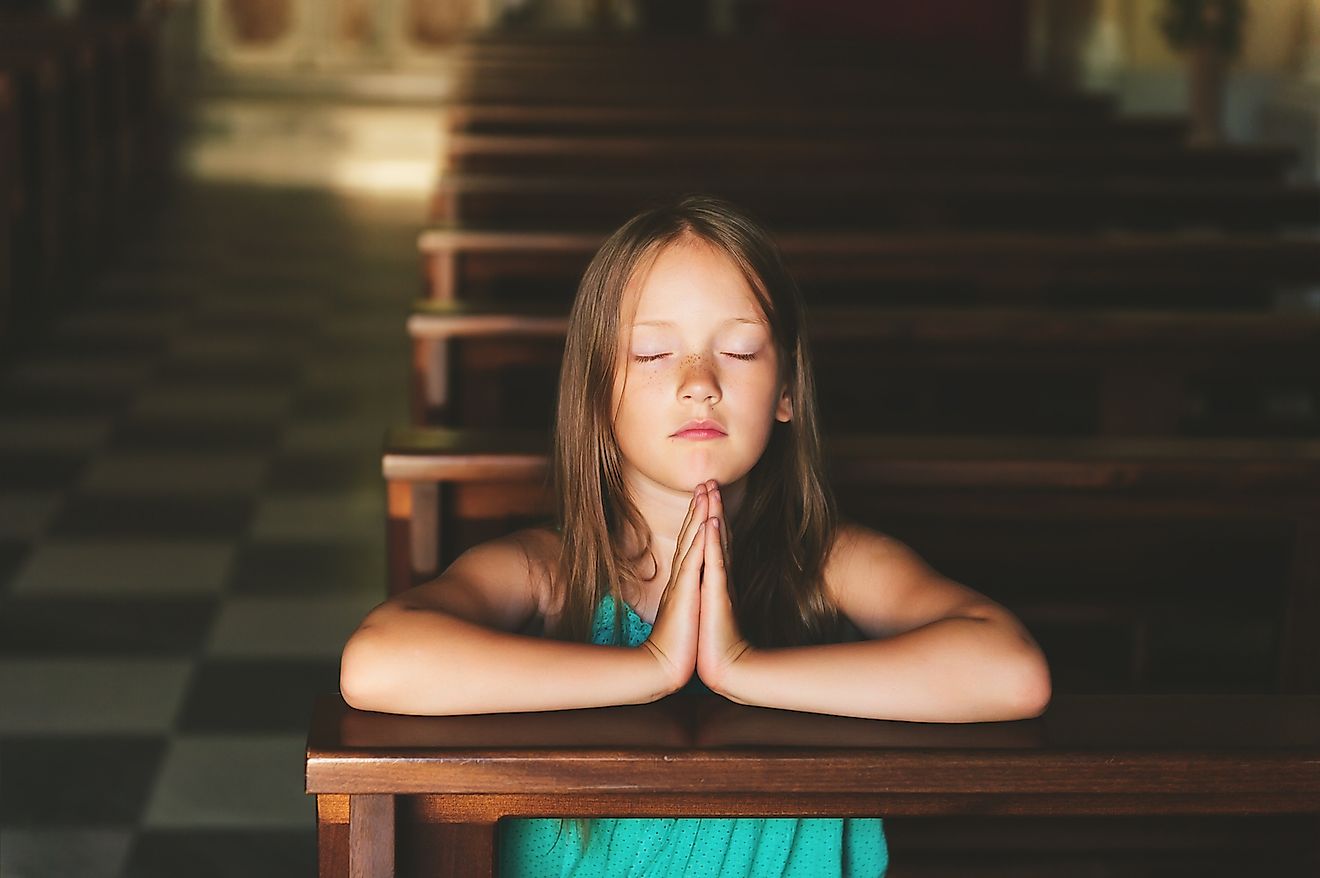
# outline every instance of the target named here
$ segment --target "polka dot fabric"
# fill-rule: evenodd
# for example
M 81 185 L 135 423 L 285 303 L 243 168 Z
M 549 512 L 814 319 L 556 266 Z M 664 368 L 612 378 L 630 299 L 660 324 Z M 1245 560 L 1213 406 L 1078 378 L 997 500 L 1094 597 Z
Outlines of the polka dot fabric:
M 499 824 L 499 873 L 502 878 L 836 878 L 877 878 L 887 873 L 888 849 L 881 818 L 678 818 L 599 818 L 592 820 L 589 847 L 583 852 L 575 822 L 556 819 L 506 819 Z M 614 644 L 614 601 L 607 595 L 598 607 L 593 630 L 593 643 Z M 627 644 L 636 648 L 649 636 L 651 627 L 625 603 L 621 627 Z M 703 685 L 694 677 L 692 686 Z

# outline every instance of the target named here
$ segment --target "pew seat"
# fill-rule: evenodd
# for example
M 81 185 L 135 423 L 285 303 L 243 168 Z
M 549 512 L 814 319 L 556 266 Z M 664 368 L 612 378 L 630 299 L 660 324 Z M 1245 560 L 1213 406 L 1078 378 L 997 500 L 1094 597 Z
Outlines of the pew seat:
M 524 224 L 572 230 L 620 224 L 647 204 L 698 191 L 725 197 L 775 226 L 798 225 L 834 231 L 860 226 L 891 230 L 1078 231 L 1208 229 L 1251 231 L 1315 230 L 1320 224 L 1320 188 L 1312 184 L 1107 180 L 1102 182 L 1045 180 L 1029 175 L 966 176 L 944 173 L 885 180 L 845 175 L 750 176 L 708 175 L 601 177 L 591 175 L 530 177 L 452 173 L 443 175 L 435 188 L 432 203 L 433 219 L 467 225 Z
M 1278 183 L 1296 163 L 1296 151 L 1285 147 L 1245 145 L 1188 148 L 1178 144 L 1122 144 L 1097 133 L 1094 141 L 1052 142 L 1015 132 L 979 136 L 917 135 L 900 129 L 869 135 L 745 134 L 552 135 L 540 134 L 449 134 L 444 143 L 443 167 L 470 174 L 551 175 L 617 175 L 697 173 L 746 174 L 754 169 L 765 174 L 847 173 L 857 178 L 901 180 L 909 176 L 946 174 L 953 179 L 996 174 L 1066 181 L 1132 180 L 1137 179 L 1248 183 Z
M 614 134 L 618 135 L 763 133 L 773 135 L 814 131 L 828 136 L 895 133 L 975 137 L 1008 133 L 1020 136 L 1025 133 L 1047 142 L 1093 141 L 1102 138 L 1114 143 L 1171 144 L 1183 141 L 1187 125 L 1181 117 L 1150 115 L 1116 117 L 1092 113 L 1071 113 L 1054 110 L 916 107 L 906 108 L 841 107 L 707 106 L 595 105 L 571 102 L 555 104 L 480 102 L 452 104 L 444 108 L 444 125 L 450 133 L 562 135 Z
M 1060 307 L 1270 307 L 1285 290 L 1320 286 L 1320 235 L 1154 233 L 1069 235 L 1054 233 L 956 232 L 905 234 L 878 229 L 823 231 L 788 226 L 775 235 L 789 269 L 813 305 L 827 300 L 919 305 L 979 303 L 1050 305 Z M 425 269 L 427 297 L 440 300 L 460 298 L 544 298 L 568 303 L 590 258 L 607 235 L 598 229 L 576 231 L 555 227 L 452 225 L 436 224 L 418 234 L 418 250 Z
M 507 817 L 879 816 L 885 819 L 892 875 L 1051 876 L 1313 874 L 1319 862 L 1316 831 L 1320 808 L 1320 696 L 1057 694 L 1044 714 L 1034 719 L 1006 723 L 926 724 L 818 715 L 735 704 L 717 696 L 680 694 L 649 704 L 570 711 L 454 716 L 400 716 L 353 710 L 337 694 L 317 698 L 307 742 L 305 792 L 316 796 L 320 877 L 495 875 L 498 821 Z

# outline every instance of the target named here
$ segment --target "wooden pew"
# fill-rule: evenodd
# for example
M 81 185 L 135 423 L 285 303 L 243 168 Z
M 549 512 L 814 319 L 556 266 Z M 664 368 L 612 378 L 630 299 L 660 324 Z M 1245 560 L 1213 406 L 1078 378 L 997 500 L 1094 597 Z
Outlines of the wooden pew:
M 526 177 L 447 174 L 436 184 L 432 218 L 461 225 L 504 224 L 575 230 L 620 224 L 645 206 L 696 191 L 719 195 L 741 205 L 769 224 L 839 230 L 858 227 L 906 231 L 956 228 L 965 231 L 1022 230 L 1064 232 L 1127 230 L 1219 229 L 1241 231 L 1315 230 L 1320 224 L 1320 187 L 1310 184 L 1252 184 L 1131 181 L 1123 183 L 1043 180 L 1029 175 L 956 178 L 943 174 L 894 181 L 844 176 L 742 177 L 707 175 L 612 177 L 576 176 Z
M 789 268 L 812 302 L 849 301 L 920 305 L 985 303 L 1069 306 L 1267 308 L 1282 285 L 1320 285 L 1320 236 L 1143 234 L 967 233 L 897 234 L 880 230 L 813 231 L 790 226 L 775 234 Z M 419 233 L 418 246 L 426 276 L 427 297 L 439 300 L 470 298 L 546 299 L 568 303 L 590 258 L 607 235 L 598 229 L 579 231 L 521 228 L 446 227 L 438 225 Z
M 1117 144 L 1100 134 L 1091 142 L 1047 142 L 1014 131 L 992 136 L 922 135 L 899 131 L 846 136 L 803 131 L 791 134 L 652 134 L 642 135 L 450 134 L 444 144 L 446 168 L 457 173 L 518 176 L 680 174 L 819 174 L 825 168 L 831 173 L 897 180 L 913 175 L 948 175 L 954 179 L 999 175 L 1028 175 L 1034 179 L 1130 182 L 1142 178 L 1182 181 L 1278 183 L 1296 162 L 1296 150 L 1273 146 L 1184 147 L 1177 144 Z
M 13 262 L 12 241 L 23 207 L 23 181 L 19 171 L 20 143 L 20 122 L 17 104 L 16 84 L 12 75 L 0 68 L 0 341 L 4 340 L 11 330 L 14 267 Z
M 398 716 L 352 710 L 336 695 L 317 698 L 308 738 L 304 789 L 317 798 L 319 878 L 496 875 L 497 823 L 503 817 L 637 816 L 884 817 L 893 876 L 998 876 L 1314 874 L 1320 862 L 1315 842 L 1320 795 L 1320 696 L 1057 694 L 1042 717 L 1018 722 L 959 724 L 908 723 L 788 712 L 736 704 L 717 697 L 680 694 L 651 704 L 571 711 L 436 717 Z
M 70 114 L 70 126 L 79 155 L 77 162 L 80 171 L 77 188 L 83 197 L 79 202 L 89 216 L 82 221 L 93 225 L 85 243 L 89 247 L 98 247 L 121 228 L 132 184 L 135 139 L 129 107 L 133 99 L 130 90 L 133 47 L 129 36 L 132 25 L 109 19 L 60 19 L 43 16 L 7 16 L 0 23 L 1 41 L 42 45 L 65 55 L 75 71 L 77 110 Z
M 18 152 L 15 164 L 18 180 L 18 214 L 12 227 L 14 317 L 24 323 L 49 312 L 64 282 L 69 246 L 68 192 L 71 169 L 68 161 L 69 133 L 65 124 L 65 101 L 69 92 L 68 81 L 56 56 L 39 49 L 11 49 L 0 46 L 0 72 L 10 77 L 16 92 Z
M 1188 432 L 1199 435 L 1320 435 L 1320 315 L 995 309 L 909 309 L 837 306 L 814 308 L 809 317 L 821 414 L 828 430 L 875 430 L 891 433 L 1154 435 Z M 412 423 L 461 427 L 530 429 L 551 425 L 568 316 L 560 302 L 521 303 L 418 302 L 407 322 L 413 350 Z M 1271 419 L 1265 409 L 1272 392 L 1290 388 L 1313 408 L 1309 418 Z M 1227 390 L 1241 411 L 1216 412 L 1213 401 Z
M 765 58 L 740 64 L 735 58 L 706 63 L 664 58 L 641 67 L 613 60 L 596 64 L 576 64 L 559 60 L 512 62 L 501 61 L 459 60 L 455 66 L 455 97 L 462 102 L 512 101 L 522 103 L 553 103 L 567 100 L 598 105 L 633 104 L 713 106 L 733 103 L 755 106 L 838 106 L 880 103 L 892 107 L 938 106 L 964 108 L 987 106 L 1007 109 L 1048 108 L 1077 113 L 1107 113 L 1114 104 L 1109 97 L 1059 91 L 1031 78 L 988 73 L 980 69 L 951 69 L 941 74 L 929 67 L 913 70 L 900 66 L 849 62 L 815 65 L 795 65 Z
M 1320 536 L 1320 442 L 1296 440 L 1126 439 L 840 435 L 826 442 L 831 478 L 845 514 L 909 543 L 938 569 L 1017 611 L 1055 661 L 1057 691 L 1159 690 L 1165 687 L 1244 687 L 1254 691 L 1315 692 L 1320 684 Z M 382 464 L 388 495 L 387 545 L 391 594 L 432 578 L 468 546 L 547 518 L 546 433 L 412 428 L 390 431 Z
M 908 135 L 978 137 L 989 135 L 1029 135 L 1033 140 L 1055 143 L 1103 140 L 1113 143 L 1152 145 L 1181 143 L 1186 135 L 1185 119 L 1151 115 L 1115 117 L 1092 113 L 1070 113 L 1053 110 L 962 108 L 952 110 L 937 108 L 844 107 L 706 106 L 597 105 L 577 103 L 539 104 L 475 102 L 447 105 L 443 112 L 446 129 L 452 134 L 584 136 L 598 134 L 638 136 L 681 133 L 695 135 L 759 134 L 768 135 L 797 134 L 814 131 L 830 137 L 903 133 Z
M 455 80 L 454 96 L 460 101 L 538 103 L 573 102 L 600 105 L 661 105 L 708 106 L 735 104 L 746 106 L 862 106 L 915 107 L 934 106 L 964 108 L 989 107 L 1006 109 L 1047 108 L 1078 114 L 1108 114 L 1114 107 L 1112 97 L 1064 91 L 1035 78 L 958 62 L 942 65 L 893 59 L 827 59 L 820 63 L 794 63 L 792 54 L 782 51 L 745 58 L 729 55 L 689 58 L 671 54 L 587 60 L 567 54 L 552 58 L 499 59 L 455 58 L 451 66 Z

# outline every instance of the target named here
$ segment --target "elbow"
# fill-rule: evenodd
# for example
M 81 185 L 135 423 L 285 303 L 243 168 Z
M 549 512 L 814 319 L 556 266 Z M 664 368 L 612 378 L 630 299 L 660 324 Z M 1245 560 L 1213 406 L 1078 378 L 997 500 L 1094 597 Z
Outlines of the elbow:
M 1010 688 L 1014 695 L 1013 711 L 1015 719 L 1031 719 L 1041 716 L 1047 709 L 1052 698 L 1052 683 L 1049 668 L 1043 653 L 1034 650 L 1018 663 L 1013 672 L 1013 678 L 1017 682 Z
M 381 711 L 380 675 L 377 671 L 379 664 L 375 659 L 376 652 L 370 639 L 360 629 L 350 639 L 342 652 L 339 683 L 341 696 L 347 705 L 358 710 Z

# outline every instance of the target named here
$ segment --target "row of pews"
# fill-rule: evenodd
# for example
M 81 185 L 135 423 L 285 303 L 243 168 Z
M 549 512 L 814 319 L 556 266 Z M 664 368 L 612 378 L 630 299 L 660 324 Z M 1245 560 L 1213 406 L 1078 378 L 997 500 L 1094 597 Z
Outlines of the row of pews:
M 164 145 L 158 103 L 156 70 L 158 38 L 153 20 L 110 17 L 57 17 L 32 13 L 0 12 L 0 347 L 19 343 L 26 332 L 57 314 L 63 303 L 111 252 L 135 210 L 146 202 L 161 177 Z
M 1291 153 L 1271 147 L 1188 148 L 1179 119 L 1119 119 L 1105 99 L 1057 92 L 1027 78 L 867 47 L 508 37 L 475 39 L 459 53 L 471 78 L 453 108 L 431 226 L 419 236 L 425 292 L 406 324 L 413 355 L 412 424 L 389 431 L 384 456 L 391 594 L 434 577 L 466 547 L 549 515 L 545 478 L 558 363 L 576 280 L 605 235 L 642 206 L 691 191 L 725 195 L 768 221 L 806 295 L 832 481 L 847 514 L 909 543 L 937 568 L 1011 608 L 1031 629 L 1052 663 L 1055 700 L 1038 720 L 949 726 L 816 716 L 678 696 L 653 705 L 510 716 L 404 717 L 355 712 L 334 695 L 318 701 L 308 741 L 307 792 L 317 795 L 321 875 L 493 874 L 495 826 L 501 816 L 885 816 L 894 876 L 1314 874 L 1320 866 L 1320 640 L 1320 316 L 1309 295 L 1320 282 L 1320 188 L 1288 178 Z

